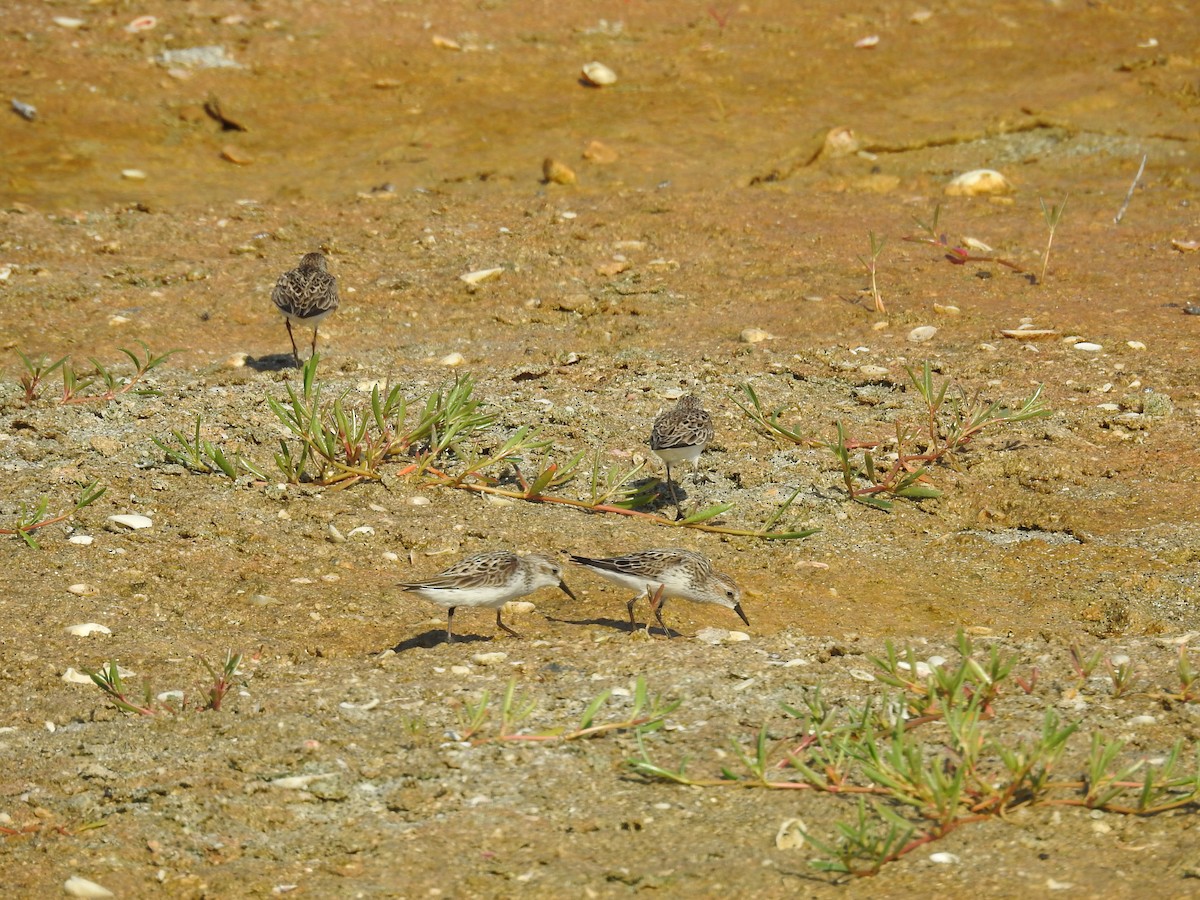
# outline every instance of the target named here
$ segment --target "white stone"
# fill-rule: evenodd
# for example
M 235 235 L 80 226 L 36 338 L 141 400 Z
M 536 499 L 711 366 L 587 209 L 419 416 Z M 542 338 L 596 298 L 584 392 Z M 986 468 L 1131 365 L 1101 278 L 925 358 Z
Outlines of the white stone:
M 1101 345 L 1093 342 L 1081 341 L 1073 344 L 1073 349 L 1089 352 L 1098 352 L 1104 349 Z
M 501 651 L 495 651 L 491 652 L 482 652 L 474 654 L 472 658 L 473 662 L 482 666 L 486 666 L 498 664 L 504 661 L 508 658 L 508 653 Z
M 952 196 L 974 196 L 984 194 L 1004 194 L 1012 191 L 1012 186 L 1000 172 L 992 169 L 979 169 L 966 172 L 951 180 L 945 188 L 945 194 Z
M 460 352 L 453 352 L 439 359 L 439 364 L 446 366 L 453 367 L 462 366 L 465 362 L 465 358 Z
M 94 539 L 91 535 L 73 535 L 67 540 L 74 545 L 87 546 L 92 544 Z
M 67 591 L 78 596 L 92 596 L 100 592 L 95 586 L 87 583 L 77 583 L 68 587 Z
M 907 338 L 910 342 L 919 343 L 926 342 L 932 339 L 938 331 L 937 327 L 929 325 L 925 325 L 916 327 L 909 332 Z

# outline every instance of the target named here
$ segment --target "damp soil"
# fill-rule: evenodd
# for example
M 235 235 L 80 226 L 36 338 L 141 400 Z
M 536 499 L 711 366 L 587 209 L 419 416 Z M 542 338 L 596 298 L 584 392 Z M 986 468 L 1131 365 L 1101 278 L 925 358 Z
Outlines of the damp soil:
M 683 10 L 674 4 L 263 3 L 12 5 L 2 35 L 5 95 L 37 107 L 37 119 L 0 116 L 0 345 L 6 351 L 0 393 L 1 528 L 45 496 L 53 514 L 94 479 L 106 493 L 73 518 L 37 531 L 38 550 L 4 535 L 2 557 L 0 863 L 8 897 L 52 897 L 75 874 L 124 897 L 346 896 L 911 895 L 917 891 L 1183 897 L 1200 885 L 1194 807 L 1143 818 L 1043 804 L 965 824 L 863 880 L 841 885 L 808 865 L 820 852 L 776 843 L 782 822 L 799 817 L 822 840 L 855 815 L 856 799 L 804 791 L 659 784 L 627 765 L 641 750 L 629 729 L 572 741 L 499 740 L 497 716 L 463 742 L 468 707 L 512 684 L 534 707 L 520 735 L 574 728 L 592 698 L 612 690 L 596 721 L 627 719 L 638 679 L 678 708 L 641 744 L 653 759 L 713 780 L 764 727 L 779 760 L 807 727 L 790 715 L 816 687 L 842 713 L 890 694 L 874 662 L 890 643 L 956 662 L 955 633 L 1012 658 L 1029 691 L 1007 681 L 987 727 L 1009 746 L 1035 739 L 1047 710 L 1079 726 L 1056 772 L 1064 783 L 1082 779 L 1091 734 L 1126 742 L 1120 760 L 1163 760 L 1177 741 L 1195 759 L 1198 704 L 1171 700 L 1179 653 L 1200 630 L 1196 445 L 1200 392 L 1197 184 L 1197 26 L 1183 4 L 968 3 L 918 16 L 919 6 L 773 2 Z M 717 524 L 754 531 L 793 498 L 778 527 L 820 530 L 800 541 L 767 541 L 426 486 L 389 462 L 386 477 L 339 489 L 282 484 L 272 461 L 283 432 L 269 405 L 299 381 L 270 291 L 276 277 L 316 247 L 327 251 L 343 301 L 318 338 L 325 395 L 363 405 L 371 383 L 393 383 L 417 399 L 468 374 L 497 423 L 472 446 L 493 447 L 524 424 L 538 427 L 562 460 L 581 450 L 614 467 L 646 460 L 649 423 L 684 390 L 700 393 L 716 422 L 716 440 L 680 483 L 685 508 L 734 503 Z M 442 613 L 394 586 L 491 547 L 603 555 L 656 546 L 698 549 L 742 584 L 749 629 L 721 608 L 668 604 L 673 637 L 629 628 L 620 591 L 568 569 L 577 602 L 547 590 L 506 619 L 523 637 L 499 635 L 488 611 L 460 610 L 448 645 Z M 1051 416 L 987 429 L 927 474 L 942 496 L 880 511 L 848 500 L 830 442 L 837 422 L 888 460 L 898 429 L 922 429 L 927 415 L 905 369 L 926 363 L 958 402 L 1019 404 L 1040 387 Z M 57 377 L 26 403 L 17 352 L 127 373 L 137 343 L 172 355 L 144 379 L 159 394 L 63 405 Z M 168 460 L 150 438 L 190 433 L 200 416 L 203 437 L 258 464 L 267 480 L 198 474 Z M 64 674 L 117 661 L 134 696 L 184 690 L 186 712 L 132 716 Z M 197 710 L 208 675 L 230 649 L 247 656 L 221 711 Z M 1000 196 L 947 197 L 946 182 L 979 167 L 1001 170 L 1013 190 Z M 186 71 L 155 61 L 161 51 L 220 45 L 240 67 Z M 799 440 L 771 435 L 739 409 L 747 383 Z M 872 234 L 885 237 L 875 279 L 887 312 L 875 311 L 867 268 Z M 580 83 L 580 66 L 597 59 L 619 76 L 602 89 Z M 920 237 L 940 204 L 937 233 L 975 258 L 964 261 Z M 1041 203 L 1066 204 L 1042 278 L 1048 233 Z M 1118 697 L 1106 662 L 1125 657 L 1134 680 Z M 147 530 L 110 531 L 109 515 L 147 515 Z M 1038 341 L 1003 336 L 1023 322 L 1054 333 Z M 571 170 L 575 184 L 544 181 L 545 159 Z M 830 129 L 852 129 L 851 153 L 826 143 Z M 934 722 L 921 727 L 931 756 L 945 743 Z M 112 633 L 71 636 L 66 627 L 94 621 Z M 472 287 L 459 276 L 492 267 L 502 272 Z M 1071 650 L 1103 661 L 1081 677 Z M 159 17 L 151 30 L 125 30 L 143 12 Z M 586 496 L 586 477 L 561 491 Z

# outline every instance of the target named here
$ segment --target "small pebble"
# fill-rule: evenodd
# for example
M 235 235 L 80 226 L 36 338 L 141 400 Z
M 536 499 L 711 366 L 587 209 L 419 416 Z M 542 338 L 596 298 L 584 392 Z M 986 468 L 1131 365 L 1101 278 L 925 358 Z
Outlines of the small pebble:
M 415 496 L 408 499 L 408 504 L 412 506 L 419 506 L 430 505 L 430 499 L 424 496 Z
M 941 865 L 952 865 L 960 862 L 960 858 L 955 854 L 947 852 L 936 852 L 929 855 L 930 862 Z
M 99 589 L 88 583 L 77 583 L 68 587 L 66 591 L 79 596 L 92 596 L 99 593 Z
M 601 165 L 610 164 L 616 162 L 619 158 L 617 151 L 598 140 L 592 140 L 584 150 L 582 154 L 583 158 L 591 162 Z
M 87 546 L 93 544 L 94 538 L 89 535 L 73 535 L 68 539 L 69 543 L 82 546 Z
M 1143 341 L 1131 340 L 1127 342 L 1127 346 L 1131 349 L 1137 351 L 1143 351 L 1147 349 L 1147 346 Z
M 990 169 L 979 169 L 966 172 L 951 180 L 944 189 L 945 194 L 952 196 L 974 196 L 986 194 L 1004 194 L 1012 191 L 1012 186 L 1000 172 Z
M 548 156 L 543 162 L 542 171 L 545 182 L 563 185 L 572 185 L 577 183 L 577 175 L 570 167 Z
M 931 340 L 936 334 L 938 330 L 935 326 L 926 325 L 916 327 L 910 331 L 907 337 L 908 341 L 915 343 L 922 343 Z
M 147 173 L 143 170 L 130 168 L 122 170 L 121 173 L 122 178 L 129 180 L 145 180 L 147 177 Z
M 774 335 L 762 329 L 752 327 L 744 329 L 740 332 L 739 339 L 742 343 L 754 344 L 773 339 Z
M 867 682 L 872 682 L 876 681 L 875 676 L 870 672 L 860 669 L 849 669 L 850 676 L 856 680 Z
M 504 606 L 504 612 L 514 614 L 526 614 L 535 611 L 536 607 L 533 602 L 524 600 L 508 601 Z
M 1157 718 L 1151 715 L 1138 715 L 1129 720 L 1130 725 L 1137 726 L 1152 725 L 1157 723 Z
M 695 637 L 698 641 L 714 646 L 723 643 L 726 639 L 729 633 L 727 630 L 716 627 L 705 627 L 700 629 L 696 632 Z
M 491 652 L 482 652 L 474 654 L 472 659 L 477 665 L 484 666 L 495 665 L 505 661 L 508 657 L 508 653 L 501 651 L 493 651 Z
M 1080 341 L 1073 344 L 1074 349 L 1089 352 L 1097 352 L 1103 349 L 1102 345 L 1096 343 L 1085 341 Z
M 444 366 L 453 367 L 462 366 L 465 362 L 465 358 L 460 352 L 453 352 L 439 359 L 439 364 Z

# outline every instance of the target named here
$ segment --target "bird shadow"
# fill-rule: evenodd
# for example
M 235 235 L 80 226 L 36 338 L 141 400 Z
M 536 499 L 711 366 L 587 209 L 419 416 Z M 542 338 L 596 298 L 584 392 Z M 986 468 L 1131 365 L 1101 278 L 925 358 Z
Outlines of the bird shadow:
M 275 371 L 281 371 L 286 369 L 301 368 L 301 366 L 291 354 L 285 353 L 272 354 L 260 357 L 246 357 L 245 366 L 258 372 Z
M 404 640 L 391 648 L 394 653 L 398 654 L 417 649 L 431 649 L 441 644 L 447 644 L 445 629 L 432 629 Z M 499 640 L 494 636 L 488 636 L 468 634 L 455 634 L 453 644 L 484 643 Z
M 585 619 L 577 619 L 559 618 L 551 616 L 546 616 L 547 621 L 556 623 L 583 626 L 591 625 L 609 628 L 631 634 L 637 631 L 647 630 L 645 625 L 632 625 L 627 621 L 601 617 L 596 617 Z M 676 632 L 668 628 L 665 633 L 665 637 L 683 636 L 681 632 Z M 655 627 L 648 629 L 651 635 L 664 633 L 662 628 Z

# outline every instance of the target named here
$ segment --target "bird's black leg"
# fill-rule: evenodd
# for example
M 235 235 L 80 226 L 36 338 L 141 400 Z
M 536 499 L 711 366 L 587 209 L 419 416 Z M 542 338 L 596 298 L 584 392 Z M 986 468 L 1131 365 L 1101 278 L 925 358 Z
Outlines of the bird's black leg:
M 298 367 L 300 363 L 300 359 L 298 353 L 298 349 L 294 338 L 291 321 L 285 318 L 285 323 L 289 336 L 293 350 L 293 357 Z
M 496 614 L 496 622 L 498 627 L 509 634 L 514 637 L 520 638 L 520 635 L 501 621 L 501 609 L 497 609 Z

